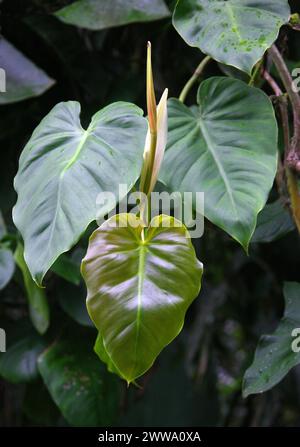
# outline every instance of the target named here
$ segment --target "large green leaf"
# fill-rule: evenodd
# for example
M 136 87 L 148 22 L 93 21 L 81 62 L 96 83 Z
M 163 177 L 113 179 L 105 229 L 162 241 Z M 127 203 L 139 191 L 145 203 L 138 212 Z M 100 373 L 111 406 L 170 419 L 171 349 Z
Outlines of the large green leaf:
M 250 73 L 254 64 L 262 57 L 264 53 L 277 38 L 280 27 L 289 20 L 290 12 L 288 0 L 179 0 L 174 12 L 173 23 L 176 29 L 188 44 L 198 48 L 206 54 L 210 55 L 217 61 L 234 66 L 246 72 Z
M 44 340 L 32 329 L 20 334 L 19 339 L 12 343 L 8 348 L 6 352 L 0 355 L 0 376 L 13 383 L 29 382 L 38 378 L 37 359 L 40 354 L 46 347 Z M 9 336 L 8 341 L 9 343 Z
M 50 324 L 49 307 L 47 299 L 45 292 L 45 289 L 38 287 L 31 277 L 30 273 L 24 259 L 23 245 L 19 243 L 16 250 L 14 257 L 16 262 L 22 273 L 27 297 L 29 306 L 29 312 L 32 323 L 35 328 L 40 334 L 44 334 L 47 330 Z
M 277 328 L 274 334 L 262 336 L 257 347 L 253 363 L 245 374 L 243 386 L 243 394 L 245 398 L 251 394 L 261 393 L 268 390 L 281 381 L 290 370 L 292 368 L 300 363 L 300 283 L 288 282 L 284 284 L 285 309 L 284 315 Z
M 163 0 L 115 0 L 111 1 L 103 0 L 79 0 L 68 6 L 67 6 L 55 13 L 58 18 L 67 23 L 94 30 L 99 30 L 122 25 L 134 22 L 144 22 L 151 21 L 167 17 L 170 13 Z
M 5 92 L 0 93 L 0 105 L 20 101 L 32 97 L 40 95 L 53 86 L 55 81 L 48 77 L 46 73 L 37 67 L 4 38 L 0 38 L 0 67 L 5 70 L 6 85 Z
M 214 77 L 203 82 L 200 86 L 198 94 L 199 107 L 190 109 L 176 99 L 170 99 L 168 108 L 169 118 L 169 135 L 167 148 L 160 178 L 172 191 L 189 192 L 205 192 L 204 213 L 207 218 L 226 231 L 247 249 L 249 241 L 255 229 L 258 212 L 263 208 L 274 179 L 277 163 L 277 126 L 272 105 L 268 98 L 262 91 L 248 86 L 239 80 L 219 77 Z
M 14 273 L 15 267 L 15 263 L 13 257 L 13 255 L 11 251 L 5 248 L 0 248 L 0 290 L 1 290 L 8 284 L 12 277 Z
M 105 366 L 101 364 L 92 350 L 92 338 L 89 332 L 73 331 L 72 335 L 66 336 L 58 340 L 40 356 L 38 363 L 39 369 L 45 383 L 53 399 L 68 422 L 74 426 L 106 426 L 112 424 L 118 408 L 119 390 L 119 383 L 112 375 L 107 372 Z
M 202 265 L 197 259 L 187 230 L 181 223 L 168 216 L 158 216 L 153 219 L 143 239 L 142 225 L 136 225 L 136 217 L 132 214 L 121 214 L 108 220 L 91 236 L 87 254 L 82 263 L 82 272 L 88 288 L 87 304 L 89 313 L 103 339 L 103 348 L 96 350 L 100 356 L 105 361 L 126 380 L 131 382 L 148 370 L 162 349 L 176 337 L 182 328 L 186 311 L 199 292 L 202 272 Z
M 142 110 L 129 103 L 115 103 L 105 108 L 94 115 L 87 130 L 82 129 L 79 117 L 80 111 L 80 104 L 76 102 L 67 102 L 56 105 L 35 130 L 20 158 L 19 170 L 15 179 L 15 188 L 18 194 L 18 200 L 13 212 L 14 221 L 23 236 L 25 247 L 25 260 L 34 279 L 40 285 L 45 274 L 57 258 L 73 246 L 91 221 L 110 211 L 114 206 L 114 200 L 110 199 L 102 206 L 96 204 L 97 195 L 104 190 L 118 194 L 120 184 L 125 184 L 129 190 L 137 180 L 141 167 L 143 151 L 147 129 L 146 119 L 142 117 Z
M 257 222 L 257 226 L 254 234 L 250 242 L 259 243 L 268 243 L 278 239 L 282 237 L 295 229 L 295 225 L 291 216 L 288 210 L 284 208 L 284 207 L 280 199 L 274 202 L 274 203 L 266 205 L 264 209 L 259 213 Z

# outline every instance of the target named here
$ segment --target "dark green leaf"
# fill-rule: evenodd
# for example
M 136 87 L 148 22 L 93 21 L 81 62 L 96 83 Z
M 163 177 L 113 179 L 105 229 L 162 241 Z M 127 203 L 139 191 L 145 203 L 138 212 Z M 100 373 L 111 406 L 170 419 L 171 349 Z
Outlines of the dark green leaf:
M 271 242 L 280 238 L 287 234 L 295 229 L 295 226 L 290 214 L 287 209 L 284 208 L 280 200 L 278 200 L 271 204 L 266 205 L 264 209 L 259 213 L 257 222 L 257 226 L 254 234 L 250 242 L 257 243 L 266 243 Z
M 105 366 L 101 364 L 92 350 L 92 339 L 89 333 L 80 333 L 73 332 L 70 336 L 58 340 L 46 351 L 40 357 L 38 363 L 39 369 L 45 383 L 52 397 L 61 411 L 66 420 L 73 426 L 103 426 L 110 425 L 113 421 L 117 411 L 119 395 L 119 387 L 118 380 L 112 375 L 107 372 Z
M 54 84 L 54 80 L 48 77 L 46 73 L 37 67 L 5 39 L 2 37 L 0 40 L 0 67 L 5 70 L 6 78 L 6 91 L 0 93 L 0 105 L 20 101 L 32 97 L 40 95 L 50 88 Z
M 204 213 L 206 217 L 225 231 L 247 248 L 256 225 L 257 215 L 265 204 L 275 176 L 277 163 L 277 126 L 272 105 L 267 96 L 260 90 L 250 87 L 238 80 L 219 77 L 213 77 L 203 82 L 200 86 L 198 94 L 199 107 L 190 109 L 176 99 L 170 99 L 168 108 L 169 118 L 169 135 L 167 148 L 160 178 L 172 191 L 189 192 L 205 192 Z
M 27 385 L 22 407 L 24 413 L 29 420 L 43 427 L 48 426 L 52 426 L 56 425 L 60 417 L 60 413 L 57 407 L 53 401 L 49 393 L 42 380 L 36 381 L 38 382 L 31 383 Z
M 4 237 L 7 231 L 6 232 L 6 227 L 3 217 L 1 210 L 0 211 L 0 240 Z
M 189 45 L 197 47 L 203 52 L 211 56 L 219 62 L 234 66 L 250 74 L 253 67 L 277 38 L 281 26 L 289 21 L 290 13 L 290 8 L 287 0 L 179 0 L 174 12 L 173 23 L 178 32 Z
M 0 354 L 0 375 L 9 382 L 18 383 L 31 381 L 37 378 L 38 374 L 37 363 L 37 359 L 40 354 L 45 348 L 45 342 L 37 333 L 32 330 L 31 332 L 25 333 L 7 349 L 6 353 Z
M 118 26 L 134 22 L 146 22 L 164 18 L 170 15 L 169 11 L 163 0 L 116 0 L 112 1 L 102 0 L 79 0 L 74 3 L 65 7 L 54 14 L 60 19 L 69 24 L 76 25 L 80 27 L 97 30 Z
M 132 214 L 121 214 L 108 220 L 91 236 L 87 254 L 82 263 L 82 272 L 88 288 L 87 304 L 89 313 L 103 339 L 104 351 L 96 349 L 99 355 L 106 358 L 127 382 L 132 382 L 150 368 L 161 350 L 177 336 L 182 328 L 186 311 L 191 303 L 199 293 L 202 273 L 202 265 L 197 259 L 188 233 L 183 224 L 168 216 L 158 216 L 153 219 L 143 240 L 141 224 L 137 224 L 136 217 Z
M 77 263 L 71 258 L 65 254 L 62 254 L 55 262 L 52 266 L 51 269 L 52 271 L 66 280 L 72 283 L 72 284 L 79 285 L 81 280 L 80 268 L 80 264 Z
M 288 282 L 284 284 L 285 309 L 284 315 L 277 328 L 274 334 L 262 336 L 257 347 L 253 363 L 245 374 L 243 386 L 243 394 L 245 398 L 251 394 L 261 393 L 268 390 L 281 381 L 290 370 L 292 368 L 300 363 L 300 283 Z
M 49 308 L 46 295 L 44 289 L 37 286 L 33 280 L 28 269 L 24 259 L 23 252 L 23 246 L 19 243 L 16 250 L 15 255 L 15 259 L 16 263 L 22 272 L 25 288 L 29 305 L 29 311 L 31 320 L 34 326 L 39 333 L 42 334 L 46 332 L 49 326 L 50 321 Z
M 71 284 L 64 284 L 64 286 L 59 288 L 58 295 L 59 303 L 64 311 L 75 321 L 81 325 L 86 326 L 92 326 L 93 324 L 88 314 L 86 306 L 86 288 L 82 280 L 79 286 L 75 286 Z
M 3 248 L 0 247 L 0 290 L 1 290 L 6 287 L 6 286 L 10 281 L 14 273 L 15 268 L 15 264 L 12 252 L 10 250 Z
M 13 212 L 14 221 L 23 237 L 25 245 L 25 260 L 34 279 L 40 285 L 46 272 L 60 255 L 68 250 L 75 244 L 91 221 L 110 211 L 115 205 L 114 200 L 110 199 L 103 205 L 97 205 L 96 200 L 100 192 L 107 191 L 118 194 L 120 184 L 125 184 L 129 191 L 135 183 L 140 172 L 147 127 L 147 120 L 143 118 L 141 109 L 129 103 L 114 103 L 94 115 L 87 130 L 83 129 L 79 120 L 80 106 L 76 101 L 57 104 L 36 129 L 21 155 L 19 169 L 15 181 L 15 188 L 18 194 L 18 200 Z

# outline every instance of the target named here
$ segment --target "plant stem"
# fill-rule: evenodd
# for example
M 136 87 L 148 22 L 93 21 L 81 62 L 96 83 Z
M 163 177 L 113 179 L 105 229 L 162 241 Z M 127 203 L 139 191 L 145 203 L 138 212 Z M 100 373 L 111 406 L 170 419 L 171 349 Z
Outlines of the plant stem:
M 286 95 L 284 95 L 281 89 L 277 83 L 267 70 L 262 70 L 262 76 L 267 82 L 275 93 L 277 103 L 279 106 L 283 130 L 285 154 L 288 152 L 290 144 L 290 133 L 289 129 L 288 108 L 288 103 Z M 278 167 L 276 177 L 276 181 L 280 198 L 286 207 L 286 201 L 284 191 L 285 191 L 284 184 L 285 186 L 284 177 L 284 167 L 281 158 L 280 153 L 278 153 Z
M 296 170 L 296 171 L 300 172 L 300 98 L 297 92 L 293 88 L 293 80 L 281 54 L 275 45 L 274 45 L 269 49 L 269 53 L 275 65 L 283 83 L 290 100 L 292 106 L 293 112 L 293 120 L 294 128 L 293 137 L 291 143 L 289 147 L 288 152 L 286 159 L 287 165 L 291 168 Z
M 203 72 L 206 66 L 212 59 L 210 56 L 206 56 L 200 63 L 196 69 L 192 76 L 188 81 L 182 90 L 179 97 L 179 100 L 184 103 L 189 92 Z
M 263 70 L 262 75 L 263 77 L 268 83 L 274 92 L 277 97 L 278 97 L 284 94 L 283 93 L 279 86 L 272 76 L 265 70 Z

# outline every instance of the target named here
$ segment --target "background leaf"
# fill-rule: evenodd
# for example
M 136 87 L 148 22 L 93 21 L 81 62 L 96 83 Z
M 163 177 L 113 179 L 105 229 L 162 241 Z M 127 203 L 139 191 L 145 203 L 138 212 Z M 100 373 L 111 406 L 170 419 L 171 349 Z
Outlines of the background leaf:
M 76 263 L 72 258 L 65 254 L 62 254 L 55 262 L 52 266 L 51 269 L 53 272 L 75 285 L 79 285 L 81 280 L 80 268 L 80 264 Z
M 37 286 L 33 280 L 24 259 L 23 250 L 23 246 L 19 243 L 16 250 L 15 255 L 15 260 L 22 273 L 27 297 L 29 306 L 29 312 L 31 320 L 35 328 L 40 334 L 44 334 L 47 330 L 49 326 L 50 322 L 49 307 L 46 295 L 45 290 Z
M 37 127 L 22 153 L 19 166 L 19 170 L 15 179 L 15 188 L 18 194 L 18 200 L 13 212 L 14 223 L 23 236 L 25 248 L 24 257 L 31 273 L 36 282 L 41 285 L 44 275 L 59 256 L 70 249 L 75 244 L 90 222 L 107 213 L 116 205 L 111 197 L 106 203 L 97 205 L 96 200 L 100 192 L 107 191 L 118 195 L 120 184 L 125 184 L 129 191 L 139 176 L 148 122 L 142 116 L 142 110 L 129 103 L 114 103 L 94 115 L 87 130 L 82 129 L 79 119 L 80 104 L 72 101 L 56 105 Z
M 204 192 L 204 214 L 208 219 L 231 235 L 247 249 L 249 241 L 254 231 L 258 212 L 264 207 L 275 176 L 277 161 L 277 126 L 271 102 L 262 91 L 248 86 L 239 80 L 219 77 L 214 77 L 202 82 L 198 92 L 198 108 L 189 108 L 174 98 L 170 100 L 168 109 L 169 119 L 169 131 L 168 144 L 160 177 L 170 190 L 182 192 Z
M 294 329 L 299 328 L 298 339 L 300 335 L 300 283 L 288 282 L 284 286 L 285 308 L 284 315 L 277 328 L 274 334 L 262 336 L 257 347 L 253 363 L 245 374 L 243 386 L 243 394 L 245 398 L 251 394 L 261 393 L 268 390 L 281 381 L 290 370 L 292 368 L 300 363 L 300 351 L 295 353 L 292 349 L 292 344 L 296 337 L 292 335 Z
M 47 389 L 44 384 L 41 379 L 39 380 L 28 384 L 26 388 L 23 405 L 23 411 L 27 418 L 36 425 L 36 424 L 43 427 L 48 426 L 55 426 L 60 418 L 61 421 L 61 418 L 59 410 L 53 401 Z
M 204 53 L 209 55 L 219 62 L 234 66 L 250 74 L 254 65 L 277 38 L 281 26 L 289 21 L 290 13 L 290 8 L 287 0 L 179 0 L 174 12 L 173 23 L 178 32 L 189 45 L 197 47 Z
M 164 18 L 170 15 L 169 11 L 163 0 L 116 0 L 112 1 L 102 0 L 78 0 L 72 4 L 63 8 L 55 13 L 58 18 L 66 23 L 94 30 L 99 30 L 122 25 L 134 22 L 145 22 Z
M 273 203 L 266 205 L 263 210 L 259 213 L 256 227 L 255 232 L 250 242 L 257 243 L 268 243 L 278 239 L 282 237 L 295 229 L 295 225 L 289 212 L 286 208 L 283 207 L 281 200 L 278 200 Z
M 0 39 L 0 67 L 4 69 L 6 74 L 6 92 L 0 93 L 0 105 L 20 101 L 25 99 L 43 94 L 47 90 L 56 82 L 22 54 L 10 43 L 2 37 Z
M 15 339 L 8 347 L 6 352 L 0 355 L 0 376 L 13 383 L 20 383 L 34 381 L 38 376 L 37 359 L 41 352 L 45 349 L 46 346 L 45 341 L 32 329 L 28 328 L 25 330 L 20 332 L 19 339 Z M 9 337 L 7 342 L 10 343 Z
M 93 331 L 85 332 L 76 330 L 68 335 L 64 336 L 58 340 L 40 356 L 38 364 L 40 372 L 47 387 L 52 397 L 68 422 L 74 426 L 104 426 L 111 425 L 116 415 L 118 407 L 119 391 L 119 385 L 118 380 L 112 375 L 107 372 L 105 366 L 101 364 L 92 350 L 93 343 L 92 338 Z
M 6 287 L 6 286 L 10 281 L 14 273 L 15 268 L 15 264 L 12 252 L 10 250 L 3 248 L 0 247 L 0 290 L 1 290 Z
M 88 314 L 86 306 L 86 289 L 85 285 L 81 279 L 80 285 L 77 287 L 70 283 L 65 283 L 64 285 L 60 285 L 58 292 L 58 297 L 59 303 L 63 310 L 75 321 L 81 325 L 86 326 L 94 326 Z
M 182 328 L 186 311 L 199 292 L 202 273 L 202 265 L 197 259 L 186 228 L 179 222 L 168 216 L 158 216 L 153 219 L 143 241 L 141 235 L 142 229 L 140 225 L 136 226 L 136 217 L 132 214 L 120 214 L 108 220 L 91 236 L 87 254 L 82 263 L 82 272 L 88 288 L 87 304 L 89 313 L 103 339 L 103 346 L 114 367 L 127 382 L 132 382 L 148 370 L 162 349 L 178 335 Z

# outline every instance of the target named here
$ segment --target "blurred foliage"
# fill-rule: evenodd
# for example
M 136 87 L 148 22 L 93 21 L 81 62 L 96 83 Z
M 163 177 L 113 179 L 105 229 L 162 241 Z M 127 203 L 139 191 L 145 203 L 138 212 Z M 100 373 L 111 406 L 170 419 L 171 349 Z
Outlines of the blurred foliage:
M 251 243 L 249 256 L 221 230 L 206 222 L 204 237 L 195 242 L 198 257 L 205 265 L 204 285 L 200 297 L 196 299 L 188 313 L 185 329 L 172 345 L 167 348 L 147 375 L 139 382 L 140 388 L 132 386 L 128 389 L 105 371 L 90 347 L 97 331 L 90 327 L 85 305 L 85 290 L 79 275 L 79 259 L 87 244 L 92 225 L 73 251 L 55 265 L 46 277 L 46 293 L 51 315 L 50 326 L 45 335 L 39 335 L 30 323 L 27 299 L 20 270 L 16 269 L 12 280 L 0 293 L 0 327 L 6 329 L 8 350 L 0 363 L 0 426 L 78 425 L 195 426 L 285 426 L 300 425 L 300 370 L 297 366 L 281 383 L 266 394 L 242 398 L 241 389 L 242 379 L 253 358 L 260 334 L 273 332 L 282 316 L 284 304 L 282 286 L 284 281 L 300 281 L 300 246 L 298 234 L 291 226 L 270 244 Z M 154 65 L 158 97 L 167 85 L 171 96 L 176 97 L 202 57 L 200 51 L 187 46 L 173 28 L 170 19 L 93 31 L 65 24 L 51 14 L 71 3 L 66 0 L 3 0 L 2 5 L 2 35 L 56 83 L 41 96 L 24 101 L 0 106 L 1 163 L 0 168 L 0 207 L 5 225 L 0 228 L 1 250 L 16 250 L 18 236 L 12 223 L 11 211 L 16 199 L 13 184 L 20 153 L 37 124 L 57 102 L 73 99 L 81 101 L 83 122 L 88 122 L 91 115 L 114 100 L 132 101 L 145 109 L 145 50 L 147 41 L 152 40 Z M 282 42 L 289 41 L 288 60 L 300 61 L 300 33 L 284 27 L 281 37 Z M 222 75 L 222 67 L 213 62 L 207 69 L 206 76 Z M 37 365 L 37 359 L 44 346 L 50 346 Z M 73 408 L 78 406 L 85 417 L 81 421 Z M 1 253 L 9 275 L 14 274 L 10 262 L 4 261 Z M 78 345 L 80 355 L 75 355 L 69 345 Z M 299 2 L 293 1 L 294 11 L 300 12 Z M 93 378 L 98 367 L 100 384 Z M 175 2 L 167 1 L 171 12 Z M 281 223 L 285 230 L 289 224 Z

